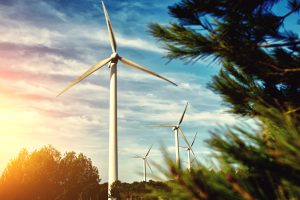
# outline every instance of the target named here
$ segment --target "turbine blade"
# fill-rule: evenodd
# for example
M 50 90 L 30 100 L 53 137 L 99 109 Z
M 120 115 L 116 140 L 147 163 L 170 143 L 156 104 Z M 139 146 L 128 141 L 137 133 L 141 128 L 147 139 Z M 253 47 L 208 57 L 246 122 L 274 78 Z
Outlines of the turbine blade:
M 195 160 L 197 163 L 196 155 L 193 160 L 191 162 L 192 164 Z
M 181 124 L 185 115 L 187 109 L 188 103 L 188 101 L 185 107 L 184 111 L 178 124 L 179 126 Z
M 112 27 L 109 16 L 103 1 L 101 0 L 103 9 L 105 16 L 107 26 L 109 34 L 109 38 L 110 40 L 111 46 L 113 53 L 115 53 L 117 48 L 116 42 L 112 28 Z
M 195 141 L 197 134 L 198 133 L 196 133 L 193 139 L 191 146 L 192 147 Z
M 178 128 L 180 133 L 181 133 L 182 136 L 185 142 L 188 146 L 189 148 L 192 152 L 194 156 L 195 156 L 195 155 L 192 149 L 185 136 L 181 129 L 182 128 Z
M 150 167 L 150 163 L 149 165 L 147 158 L 146 161 L 146 163 L 149 168 L 153 174 L 152 168 Z
M 159 127 L 173 127 L 177 125 L 173 124 L 159 124 L 157 125 L 150 125 L 148 126 Z
M 154 144 L 152 144 L 145 156 L 145 158 L 146 158 L 151 150 L 151 149 L 153 145 Z
M 101 61 L 100 61 L 84 73 L 80 76 L 73 82 L 68 85 L 64 90 L 57 95 L 57 97 L 64 93 L 65 92 L 73 86 L 75 85 L 84 79 L 88 76 L 91 75 L 91 74 L 99 69 L 112 60 L 112 58 L 110 57 L 105 59 Z
M 137 155 L 133 155 L 135 156 L 132 156 L 132 158 L 139 158 L 143 159 L 143 157 Z
M 142 71 L 157 77 L 166 81 L 167 81 L 172 84 L 176 86 L 178 85 L 168 79 L 160 75 L 156 74 L 156 73 L 149 70 L 142 66 L 135 63 L 134 62 L 127 59 L 119 56 L 120 61 L 125 64 L 129 66 Z

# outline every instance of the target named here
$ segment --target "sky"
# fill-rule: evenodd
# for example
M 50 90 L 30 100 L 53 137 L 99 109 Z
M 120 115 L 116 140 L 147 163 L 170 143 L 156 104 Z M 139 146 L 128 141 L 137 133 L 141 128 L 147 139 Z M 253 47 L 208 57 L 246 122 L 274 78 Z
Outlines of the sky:
M 92 160 L 94 165 L 98 168 L 103 183 L 108 180 L 108 145 L 109 69 L 105 66 L 58 98 L 56 95 L 73 80 L 98 61 L 109 56 L 111 52 L 104 16 L 99 0 L 24 0 L 0 0 L 0 153 L 0 172 L 4 169 L 9 160 L 15 157 L 23 147 L 32 151 L 49 144 L 62 152 L 70 151 L 81 152 Z M 149 156 L 150 162 L 163 163 L 160 148 L 163 144 L 174 157 L 174 138 L 171 128 L 155 128 L 147 125 L 153 124 L 178 122 L 187 100 L 189 104 L 185 118 L 182 124 L 182 129 L 190 142 L 197 131 L 198 135 L 193 149 L 200 161 L 209 156 L 210 150 L 204 141 L 210 137 L 209 131 L 215 129 L 220 125 L 231 125 L 246 120 L 237 118 L 225 112 L 227 108 L 222 103 L 221 98 L 208 89 L 206 85 L 211 81 L 211 77 L 218 72 L 219 68 L 216 64 L 205 63 L 201 61 L 190 65 L 179 61 L 173 61 L 167 64 L 168 60 L 163 58 L 164 52 L 160 45 L 148 32 L 148 24 L 155 21 L 165 25 L 172 20 L 168 15 L 167 6 L 172 5 L 175 1 L 165 0 L 140 1 L 136 0 L 121 1 L 115 0 L 105 0 L 116 38 L 119 54 L 144 66 L 177 83 L 178 87 L 144 73 L 118 63 L 118 132 L 119 162 L 119 180 L 129 182 L 142 180 L 143 161 L 131 157 L 135 154 L 144 155 L 151 144 L 155 144 Z M 186 152 L 181 151 L 181 159 L 186 161 Z

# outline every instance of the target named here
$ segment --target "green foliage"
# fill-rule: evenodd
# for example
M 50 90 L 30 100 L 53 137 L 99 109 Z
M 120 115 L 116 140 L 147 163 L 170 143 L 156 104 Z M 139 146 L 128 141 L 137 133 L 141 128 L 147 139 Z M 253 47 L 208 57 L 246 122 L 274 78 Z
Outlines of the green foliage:
M 100 184 L 99 174 L 97 168 L 92 165 L 92 161 L 81 153 L 77 154 L 74 152 L 68 152 L 63 155 L 51 146 L 46 146 L 30 153 L 24 148 L 16 158 L 11 160 L 0 177 L 0 200 L 33 200 L 37 199 L 46 200 L 104 200 L 108 199 L 108 183 Z M 136 199 L 155 200 L 159 198 L 155 197 L 151 197 L 150 194 L 153 188 L 165 191 L 169 189 L 163 182 L 156 182 L 151 180 L 147 183 L 143 182 L 123 183 L 119 181 L 112 186 L 112 196 L 121 200 L 126 199 Z
M 198 168 L 192 168 L 190 172 L 181 168 L 178 168 L 176 164 L 167 153 L 164 153 L 165 157 L 165 161 L 169 168 L 170 169 L 161 172 L 170 180 L 164 183 L 170 188 L 167 190 L 162 190 L 157 188 L 153 188 L 152 195 L 160 198 L 166 200 L 197 199 L 208 199 L 208 197 L 215 199 L 240 199 L 235 197 L 236 193 L 226 189 L 231 186 L 226 180 L 223 175 L 222 171 L 216 171 L 210 170 L 204 167 L 199 165 Z M 160 165 L 159 169 L 163 169 Z
M 165 199 L 223 199 L 263 199 L 267 200 L 272 199 L 300 199 L 300 170 L 299 166 L 300 162 L 300 129 L 295 120 L 293 112 L 287 113 L 283 113 L 275 108 L 269 108 L 267 109 L 263 106 L 258 109 L 259 114 L 264 117 L 258 130 L 253 130 L 247 126 L 236 126 L 219 129 L 212 132 L 212 137 L 206 142 L 215 150 L 215 156 L 218 160 L 218 166 L 214 169 L 210 169 L 206 166 L 200 164 L 192 169 L 191 172 L 176 167 L 176 163 L 165 153 L 166 162 L 169 167 L 167 171 L 162 171 L 169 180 L 166 184 L 170 189 L 168 192 L 154 189 L 153 195 Z
M 40 149 L 30 153 L 25 149 L 20 152 L 17 158 L 10 161 L 3 173 L 0 180 L 0 199 L 11 200 L 20 200 L 18 199 L 29 200 L 38 199 L 48 200 L 58 199 L 56 200 L 96 199 L 99 187 L 99 176 L 97 168 L 93 166 L 91 160 L 86 157 L 82 154 L 77 154 L 74 152 L 68 152 L 63 156 L 55 149 L 49 145 Z
M 167 185 L 172 189 L 169 193 L 157 191 L 153 193 L 166 199 L 287 199 L 300 199 L 300 173 L 299 169 L 300 153 L 300 59 L 300 40 L 297 34 L 284 25 L 291 15 L 299 17 L 300 1 L 296 0 L 283 1 L 277 0 L 257 0 L 252 1 L 232 0 L 182 0 L 169 8 L 170 15 L 178 21 L 165 26 L 154 24 L 150 24 L 150 33 L 163 43 L 168 52 L 166 56 L 170 59 L 181 59 L 187 61 L 196 61 L 200 59 L 212 59 L 222 65 L 218 74 L 213 77 L 209 87 L 223 98 L 224 102 L 235 115 L 254 118 L 258 124 L 258 128 L 253 129 L 249 126 L 241 125 L 230 127 L 225 127 L 212 131 L 212 137 L 206 142 L 214 151 L 218 164 L 215 170 L 208 170 L 207 166 L 201 165 L 189 172 L 178 169 L 170 159 L 166 159 L 169 169 L 163 173 L 171 180 Z M 275 6 L 287 6 L 286 13 L 276 13 Z
M 235 127 L 221 131 L 215 131 L 212 138 L 207 142 L 218 152 L 220 152 L 219 160 L 221 160 L 228 165 L 231 170 L 234 166 L 238 166 L 236 170 L 241 170 L 247 173 L 246 179 L 242 180 L 241 184 L 245 185 L 247 191 L 256 199 L 292 199 L 299 198 L 300 180 L 299 162 L 300 154 L 299 150 L 300 140 L 300 128 L 295 120 L 294 113 L 283 113 L 275 108 L 271 108 L 266 109 L 265 106 L 260 106 L 257 112 L 260 112 L 262 124 L 260 130 L 255 132 L 243 127 Z M 219 133 L 224 132 L 226 137 L 222 138 Z
M 214 76 L 212 83 L 210 85 L 215 91 L 221 95 L 226 103 L 231 105 L 231 112 L 249 116 L 258 116 L 253 107 L 257 104 L 256 92 L 258 92 L 260 98 L 272 106 L 279 107 L 286 112 L 289 108 L 296 109 L 300 107 L 300 83 L 299 79 L 300 75 L 300 50 L 299 46 L 300 42 L 298 35 L 291 30 L 287 30 L 284 23 L 291 14 L 299 14 L 300 6 L 300 1 L 289 1 L 268 0 L 258 1 L 226 0 L 219 1 L 213 0 L 183 0 L 168 8 L 170 15 L 177 19 L 177 22 L 170 23 L 169 26 L 163 26 L 155 23 L 150 25 L 150 33 L 160 41 L 167 50 L 167 57 L 171 59 L 181 59 L 187 61 L 196 61 L 199 59 L 209 58 L 218 61 L 223 67 L 218 75 Z M 275 14 L 273 7 L 279 3 L 283 6 L 288 5 L 289 9 L 285 15 Z M 252 90 L 254 86 L 255 91 Z
M 166 192 L 170 191 L 170 189 L 166 184 L 162 182 L 158 182 L 150 180 L 149 182 L 139 182 L 127 183 L 123 183 L 119 181 L 115 182 L 112 186 L 111 193 L 112 197 L 119 199 L 136 199 L 153 200 L 157 200 L 162 198 L 155 195 L 151 195 L 153 189 L 161 191 Z

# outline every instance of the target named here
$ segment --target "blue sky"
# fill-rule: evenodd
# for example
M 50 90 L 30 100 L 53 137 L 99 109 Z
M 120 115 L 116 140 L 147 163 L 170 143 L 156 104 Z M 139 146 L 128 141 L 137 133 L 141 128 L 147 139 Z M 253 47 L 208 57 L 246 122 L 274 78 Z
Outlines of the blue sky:
M 33 150 L 45 145 L 50 144 L 62 152 L 74 150 L 90 157 L 99 170 L 102 181 L 107 181 L 108 165 L 108 118 L 109 92 L 108 87 L 109 69 L 104 67 L 59 98 L 55 97 L 64 87 L 98 61 L 109 56 L 111 51 L 103 12 L 99 1 L 91 0 L 54 0 L 50 1 L 42 0 L 0 0 L 0 53 L 0 87 L 3 92 L 0 97 L 2 126 L 0 133 L 0 172 L 9 160 L 17 155 L 20 149 L 24 147 Z M 119 49 L 119 54 L 147 67 L 177 83 L 178 87 L 122 65 L 118 65 L 118 92 L 119 167 L 119 180 L 128 182 L 142 180 L 142 161 L 130 157 L 134 154 L 145 154 L 150 144 L 155 145 L 149 157 L 152 162 L 162 163 L 162 156 L 159 148 L 162 143 L 173 154 L 174 138 L 171 130 L 166 128 L 154 128 L 146 125 L 178 121 L 187 100 L 189 105 L 182 127 L 190 142 L 196 131 L 198 136 L 194 146 L 194 150 L 199 160 L 209 155 L 209 150 L 203 141 L 209 137 L 209 131 L 223 124 L 235 124 L 239 120 L 224 112 L 227 108 L 221 105 L 221 99 L 206 88 L 206 84 L 211 80 L 211 76 L 217 73 L 219 67 L 202 61 L 188 65 L 177 60 L 166 64 L 168 60 L 163 58 L 164 51 L 157 42 L 147 31 L 149 22 L 157 22 L 165 24 L 172 20 L 168 15 L 167 6 L 172 5 L 175 1 L 119 1 L 105 0 L 106 6 L 112 23 Z M 186 153 L 181 151 L 182 159 L 186 160 Z

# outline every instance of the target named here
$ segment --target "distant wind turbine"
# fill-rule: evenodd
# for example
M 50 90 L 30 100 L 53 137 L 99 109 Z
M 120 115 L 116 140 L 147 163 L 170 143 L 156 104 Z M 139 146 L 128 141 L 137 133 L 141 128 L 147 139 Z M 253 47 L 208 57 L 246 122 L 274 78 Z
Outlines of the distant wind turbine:
M 143 160 L 144 168 L 144 179 L 145 183 L 147 181 L 147 177 L 146 166 L 147 165 L 151 171 L 152 172 L 153 172 L 151 168 L 149 163 L 148 162 L 147 158 L 153 145 L 151 145 L 151 146 L 147 152 L 144 157 L 136 155 L 135 154 L 134 158 L 139 158 Z
M 102 5 L 106 21 L 112 52 L 111 56 L 105 59 L 100 61 L 85 72 L 80 76 L 73 82 L 71 83 L 63 90 L 56 96 L 59 96 L 78 83 L 87 77 L 107 64 L 110 69 L 110 101 L 109 140 L 109 178 L 108 183 L 109 187 L 108 188 L 110 192 L 110 187 L 114 182 L 118 180 L 118 157 L 117 152 L 118 154 L 117 145 L 117 64 L 119 60 L 126 65 L 135 69 L 140 70 L 154 76 L 169 82 L 176 86 L 178 86 L 173 82 L 166 78 L 155 73 L 142 66 L 131 61 L 117 54 L 117 45 L 112 28 L 112 26 L 105 6 L 103 1 L 101 0 Z
M 191 162 L 190 161 L 191 165 L 192 165 L 195 161 L 197 165 L 198 163 L 196 156 L 195 156 Z M 191 171 L 191 168 L 193 167 L 190 167 L 189 171 Z M 186 160 L 185 162 L 187 163 Z
M 187 159 L 188 169 L 190 172 L 191 168 L 191 163 L 194 161 L 195 157 L 192 162 L 190 159 L 190 152 L 192 151 L 192 147 L 194 144 L 197 134 L 198 133 L 196 133 L 190 146 L 186 147 L 180 146 L 183 148 L 187 151 Z
M 179 146 L 178 131 L 178 129 L 181 134 L 184 140 L 188 147 L 190 147 L 191 150 L 193 154 L 195 154 L 194 153 L 187 140 L 180 127 L 181 124 L 185 115 L 187 109 L 188 103 L 188 101 L 185 107 L 184 111 L 178 123 L 179 124 L 164 124 L 154 125 L 152 126 L 167 127 L 172 127 L 173 132 L 174 130 L 175 142 L 176 159 L 176 163 L 179 168 L 180 166 L 180 161 Z

